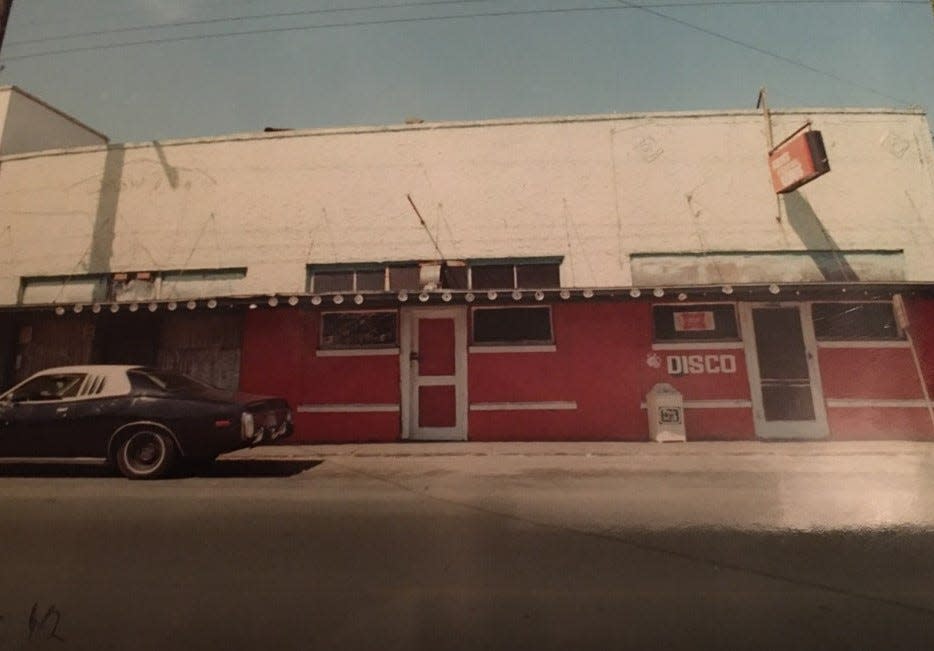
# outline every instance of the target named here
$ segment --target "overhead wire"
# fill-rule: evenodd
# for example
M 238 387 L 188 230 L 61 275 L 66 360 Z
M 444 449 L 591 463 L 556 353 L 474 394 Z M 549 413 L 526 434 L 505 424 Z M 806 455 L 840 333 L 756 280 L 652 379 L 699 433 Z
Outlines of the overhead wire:
M 645 5 L 632 3 L 627 0 L 614 0 L 621 5 L 633 9 L 637 9 L 667 21 L 675 23 L 687 28 L 741 47 L 779 60 L 811 72 L 872 93 L 878 96 L 904 104 L 911 104 L 907 100 L 891 95 L 880 90 L 829 71 L 823 70 L 800 60 L 777 53 L 686 21 L 655 10 L 653 5 Z
M 6 46 L 24 45 L 140 31 L 260 20 L 364 11 L 487 3 L 492 0 L 426 0 L 413 2 L 305 10 L 212 18 L 157 23 L 72 33 L 36 38 L 7 41 Z M 696 0 L 698 1 L 664 2 L 641 5 L 639 7 L 662 8 L 713 7 L 722 6 L 797 5 L 926 5 L 928 0 Z M 596 7 L 569 8 L 570 11 L 585 11 L 616 10 L 617 6 L 600 6 Z M 561 9 L 527 10 L 521 13 L 550 13 Z
M 783 55 L 659 11 L 659 8 L 747 5 L 855 4 L 928 5 L 927 0 L 702 0 L 694 2 L 678 2 L 638 4 L 624 0 L 614 0 L 615 5 L 479 12 L 438 16 L 424 16 L 361 20 L 298 26 L 273 27 L 203 34 L 164 37 L 63 48 L 3 57 L 3 61 L 10 62 L 57 55 L 179 42 L 252 35 L 399 24 L 437 22 L 453 20 L 526 16 L 530 15 L 565 14 L 628 10 L 637 10 L 746 49 L 902 104 L 909 102 L 862 83 L 816 67 L 798 59 Z M 105 35 L 112 32 L 133 31 L 214 23 L 312 14 L 437 5 L 450 5 L 485 2 L 490 0 L 424 0 L 391 5 L 374 5 L 351 8 L 310 10 L 253 16 L 231 17 L 104 30 L 64 37 L 49 37 L 55 40 L 85 36 Z M 28 41 L 18 41 L 6 45 L 24 45 Z M 28 42 L 45 42 L 45 38 Z

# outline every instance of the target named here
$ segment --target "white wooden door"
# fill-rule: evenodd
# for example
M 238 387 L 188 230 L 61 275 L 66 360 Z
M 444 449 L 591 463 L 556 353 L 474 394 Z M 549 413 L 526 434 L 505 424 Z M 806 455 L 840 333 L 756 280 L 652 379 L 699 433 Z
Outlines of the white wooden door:
M 403 310 L 402 317 L 401 375 L 402 381 L 402 422 L 403 438 L 422 440 L 466 440 L 468 411 L 467 394 L 467 337 L 466 308 L 462 307 L 440 308 L 414 308 Z

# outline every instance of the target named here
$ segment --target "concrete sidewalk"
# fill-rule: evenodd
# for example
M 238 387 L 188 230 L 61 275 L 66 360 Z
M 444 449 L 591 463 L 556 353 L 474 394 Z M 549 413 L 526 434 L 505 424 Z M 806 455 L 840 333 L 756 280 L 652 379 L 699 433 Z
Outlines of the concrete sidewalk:
M 729 441 L 672 443 L 604 441 L 600 442 L 411 442 L 348 444 L 294 444 L 264 445 L 227 454 L 223 458 L 238 459 L 318 459 L 330 457 L 567 457 L 622 457 L 799 456 L 803 457 L 824 456 L 882 456 L 907 455 L 917 457 L 934 457 L 934 444 L 927 442 L 905 441 L 837 441 L 796 442 Z

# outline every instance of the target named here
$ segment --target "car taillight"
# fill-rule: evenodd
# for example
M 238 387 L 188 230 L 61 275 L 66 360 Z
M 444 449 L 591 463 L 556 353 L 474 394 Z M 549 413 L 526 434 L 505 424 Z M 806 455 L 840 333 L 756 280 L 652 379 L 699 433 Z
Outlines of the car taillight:
M 248 412 L 244 412 L 241 417 L 241 436 L 244 440 L 248 440 L 253 437 L 255 429 L 254 419 L 252 414 Z

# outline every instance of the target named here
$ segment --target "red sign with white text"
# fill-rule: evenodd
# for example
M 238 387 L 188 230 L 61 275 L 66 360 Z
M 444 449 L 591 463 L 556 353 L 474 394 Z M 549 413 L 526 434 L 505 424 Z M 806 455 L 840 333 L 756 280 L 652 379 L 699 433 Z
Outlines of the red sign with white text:
M 769 155 L 769 165 L 774 189 L 776 193 L 786 193 L 792 191 L 829 171 L 830 168 L 820 131 L 805 131 L 795 135 L 772 150 Z
M 674 312 L 674 327 L 676 332 L 701 331 L 713 331 L 715 327 L 714 315 L 712 311 L 700 311 L 688 312 Z

